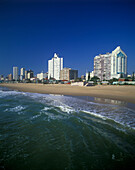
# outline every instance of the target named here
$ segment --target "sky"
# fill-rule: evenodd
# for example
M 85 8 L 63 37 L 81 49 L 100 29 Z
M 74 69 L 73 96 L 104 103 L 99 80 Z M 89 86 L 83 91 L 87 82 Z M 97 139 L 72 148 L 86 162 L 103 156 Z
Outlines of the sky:
M 128 75 L 135 71 L 135 0 L 0 0 L 0 74 L 7 75 L 11 73 L 13 66 L 18 66 L 20 68 L 32 69 L 36 75 L 42 71 L 47 72 L 48 70 L 48 60 L 53 57 L 54 52 L 58 53 L 60 57 L 64 57 L 64 67 L 68 67 L 79 70 L 79 77 L 87 72 L 86 71 L 93 71 L 94 57 L 99 54 L 103 54 L 107 52 L 112 52 L 118 45 L 125 52 L 128 58 Z

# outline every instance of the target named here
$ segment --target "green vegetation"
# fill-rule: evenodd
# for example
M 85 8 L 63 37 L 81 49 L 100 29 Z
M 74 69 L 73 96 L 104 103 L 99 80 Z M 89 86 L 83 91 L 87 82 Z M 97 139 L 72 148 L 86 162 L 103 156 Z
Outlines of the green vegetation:
M 114 84 L 112 83 L 118 81 L 119 80 L 115 78 L 111 79 L 109 81 L 110 84 Z
M 95 82 L 94 83 L 94 85 L 98 84 L 96 83 L 100 81 L 100 78 L 96 76 L 95 76 L 91 78 L 91 81 Z
M 135 80 L 134 71 L 132 75 L 132 80 L 134 81 Z

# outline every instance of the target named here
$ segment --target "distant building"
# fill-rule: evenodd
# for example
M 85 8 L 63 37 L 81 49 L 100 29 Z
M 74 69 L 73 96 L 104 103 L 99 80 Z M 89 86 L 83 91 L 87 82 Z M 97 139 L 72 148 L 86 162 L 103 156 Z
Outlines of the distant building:
M 37 74 L 37 78 L 40 80 L 44 80 L 43 79 L 48 77 L 48 74 L 46 73 L 40 72 L 42 73 Z
M 60 73 L 60 80 L 69 80 L 67 81 L 71 80 L 74 80 L 78 78 L 78 70 L 73 70 L 70 68 L 65 68 L 61 70 Z
M 25 70 L 25 80 L 28 79 L 27 70 Z
M 48 62 L 48 79 L 53 78 L 57 79 L 55 80 L 60 80 L 60 72 L 63 68 L 63 58 L 59 58 L 57 54 L 55 53 L 54 52 L 54 57 L 50 60 Z
M 81 75 L 81 79 L 84 80 L 85 80 L 85 75 Z
M 21 68 L 20 71 L 20 80 L 23 80 L 25 77 L 25 68 Z
M 111 53 L 106 53 L 108 54 L 100 54 L 100 55 L 95 57 L 94 60 L 94 76 L 95 76 L 99 77 L 101 81 L 104 80 L 109 80 L 111 77 Z
M 94 71 L 90 72 L 87 72 L 86 75 L 85 79 L 87 82 L 90 77 L 90 80 L 93 76 L 94 78 Z
M 120 46 L 119 46 L 113 51 L 112 52 L 112 53 L 101 54 L 97 56 L 95 56 L 94 61 L 94 76 L 95 76 L 99 77 L 101 81 L 104 80 L 108 80 L 114 78 L 118 78 L 122 75 L 124 77 L 126 77 L 127 71 L 127 57 L 125 53 L 121 50 Z
M 113 52 L 112 50 L 111 63 L 111 78 L 119 78 L 122 74 L 122 77 L 126 77 L 127 73 L 127 56 L 121 49 L 119 45 Z
M 94 77 L 94 71 L 93 71 L 91 72 L 90 73 L 90 79 Z
M 133 77 L 131 75 L 127 75 L 127 77 Z
M 2 75 L 0 75 L 0 80 L 4 80 L 4 76 Z
M 18 67 L 13 67 L 13 80 L 17 81 L 18 79 Z
M 11 81 L 13 80 L 13 78 L 12 74 L 9 74 L 8 76 L 8 80 Z
M 27 79 L 30 79 L 34 77 L 34 72 L 33 71 L 29 69 L 27 72 Z

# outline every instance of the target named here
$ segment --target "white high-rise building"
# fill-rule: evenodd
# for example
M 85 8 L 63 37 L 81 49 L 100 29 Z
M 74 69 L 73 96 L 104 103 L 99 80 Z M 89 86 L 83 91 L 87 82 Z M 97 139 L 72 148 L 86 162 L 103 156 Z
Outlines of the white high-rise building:
M 107 53 L 105 54 L 101 54 L 95 57 L 94 60 L 94 76 L 96 76 L 100 78 L 100 80 L 105 80 L 103 79 L 108 80 L 109 80 L 111 76 L 111 53 Z
M 48 79 L 53 78 L 57 79 L 55 80 L 60 80 L 60 72 L 63 68 L 63 58 L 59 58 L 57 54 L 55 53 L 54 52 L 54 57 L 50 60 L 48 62 Z
M 13 80 L 16 80 L 17 82 L 18 78 L 18 67 L 13 67 Z
M 111 63 L 111 78 L 118 78 L 122 75 L 124 77 L 126 77 L 127 73 L 127 56 L 121 49 L 119 45 L 113 52 L 112 50 Z
M 25 77 L 25 68 L 21 68 L 20 73 L 20 80 L 23 80 Z
M 97 56 L 95 56 L 94 61 L 94 76 L 95 76 L 99 77 L 101 81 L 105 79 L 106 80 L 108 80 L 114 78 L 120 78 L 121 74 L 124 77 L 126 77 L 127 73 L 127 57 L 125 53 L 121 50 L 120 46 L 119 46 L 113 51 L 112 52 L 112 53 L 101 54 Z

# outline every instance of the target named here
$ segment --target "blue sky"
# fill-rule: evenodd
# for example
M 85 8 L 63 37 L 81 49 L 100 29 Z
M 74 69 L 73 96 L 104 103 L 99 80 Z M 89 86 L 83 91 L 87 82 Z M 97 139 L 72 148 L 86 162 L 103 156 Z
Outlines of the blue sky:
M 6 75 L 13 72 L 11 71 L 13 66 L 23 67 L 34 70 L 35 74 L 42 71 L 47 72 L 48 68 L 47 69 L 48 60 L 52 58 L 54 52 L 58 53 L 62 57 L 64 58 L 64 66 L 79 70 L 79 75 L 85 74 L 86 70 L 91 71 L 93 70 L 93 60 L 96 55 L 113 51 L 119 44 L 128 57 L 128 73 L 131 74 L 135 69 L 135 2 L 132 0 L 94 0 L 46 0 L 9 0 L 1 0 L 0 3 L 0 74 Z

